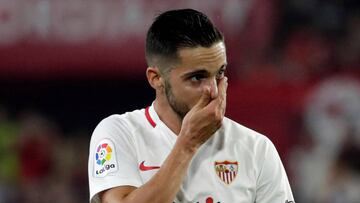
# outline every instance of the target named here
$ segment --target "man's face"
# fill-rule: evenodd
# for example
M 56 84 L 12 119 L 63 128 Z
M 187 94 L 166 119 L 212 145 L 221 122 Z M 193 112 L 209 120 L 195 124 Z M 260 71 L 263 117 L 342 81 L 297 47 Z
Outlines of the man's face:
M 165 93 L 170 106 L 177 114 L 182 120 L 187 112 L 197 103 L 201 96 L 204 88 L 209 88 L 211 91 L 212 99 L 218 96 L 218 81 L 223 78 L 227 64 L 225 47 L 223 42 L 219 42 L 208 48 L 201 47 L 191 48 L 183 48 L 178 51 L 178 55 L 180 59 L 180 64 L 171 70 L 165 80 Z

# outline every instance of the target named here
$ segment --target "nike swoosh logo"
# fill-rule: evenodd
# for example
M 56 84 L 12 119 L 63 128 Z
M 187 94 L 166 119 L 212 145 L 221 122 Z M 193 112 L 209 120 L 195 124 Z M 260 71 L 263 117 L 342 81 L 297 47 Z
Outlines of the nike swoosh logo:
M 151 170 L 158 169 L 161 167 L 159 166 L 146 166 L 144 165 L 145 161 L 141 162 L 141 164 L 139 165 L 139 169 L 142 171 L 146 171 Z

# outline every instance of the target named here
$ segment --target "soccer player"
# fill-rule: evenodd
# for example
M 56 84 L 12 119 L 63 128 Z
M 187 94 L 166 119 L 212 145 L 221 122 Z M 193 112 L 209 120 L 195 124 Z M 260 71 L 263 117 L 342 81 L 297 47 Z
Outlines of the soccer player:
M 275 147 L 268 138 L 225 117 L 227 81 L 225 74 L 227 63 L 224 39 L 221 33 L 203 13 L 191 9 L 170 10 L 159 15 L 148 30 L 146 41 L 146 57 L 148 65 L 146 72 L 148 82 L 156 90 L 156 97 L 151 106 L 120 115 L 113 115 L 101 121 L 94 131 L 91 139 L 88 170 L 91 202 L 124 203 L 221 203 L 290 203 L 294 201 L 285 171 Z

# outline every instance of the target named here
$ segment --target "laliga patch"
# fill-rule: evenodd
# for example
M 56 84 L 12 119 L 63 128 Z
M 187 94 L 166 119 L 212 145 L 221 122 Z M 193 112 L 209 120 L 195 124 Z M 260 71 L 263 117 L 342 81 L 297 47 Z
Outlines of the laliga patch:
M 95 150 L 94 159 L 94 174 L 93 172 L 94 177 L 104 177 L 108 174 L 114 172 L 116 172 L 118 168 L 117 163 L 116 155 L 114 145 L 112 141 L 108 139 L 103 139 L 97 146 Z

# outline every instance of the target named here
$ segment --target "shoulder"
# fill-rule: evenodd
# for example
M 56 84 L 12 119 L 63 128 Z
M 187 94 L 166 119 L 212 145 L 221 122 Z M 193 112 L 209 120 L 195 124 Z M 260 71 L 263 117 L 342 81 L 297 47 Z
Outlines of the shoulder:
M 144 114 L 144 109 L 138 109 L 140 110 L 136 110 L 122 114 L 114 114 L 107 117 L 100 121 L 93 132 L 92 136 L 92 140 L 104 139 L 106 138 L 115 139 L 115 140 L 124 135 L 130 136 L 134 130 L 142 126 L 143 126 L 145 119 L 146 121 Z
M 115 129 L 124 128 L 130 130 L 132 130 L 129 128 L 134 127 L 142 124 L 145 119 L 144 113 L 144 109 L 139 109 L 141 110 L 136 110 L 122 114 L 114 114 L 107 117 L 102 120 L 95 129 L 95 130 L 99 128 Z
M 265 150 L 269 147 L 273 147 L 273 144 L 270 139 L 266 136 L 256 131 L 236 122 L 230 119 L 225 117 L 224 119 L 223 126 L 225 133 L 226 138 L 229 142 L 237 144 L 239 144 L 243 147 L 246 148 L 254 153 L 255 152 L 260 152 Z
M 266 136 L 256 131 L 245 126 L 234 121 L 229 118 L 225 117 L 224 119 L 223 126 L 225 132 L 229 138 L 229 139 L 236 140 L 240 140 L 250 142 L 271 142 Z

